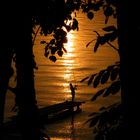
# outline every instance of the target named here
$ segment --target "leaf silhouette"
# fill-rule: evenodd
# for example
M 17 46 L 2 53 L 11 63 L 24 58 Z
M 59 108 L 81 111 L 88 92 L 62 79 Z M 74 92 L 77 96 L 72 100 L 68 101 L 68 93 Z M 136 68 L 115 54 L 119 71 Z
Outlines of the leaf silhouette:
M 111 65 L 107 67 L 107 70 L 112 70 L 113 69 L 115 65 Z
M 58 48 L 56 47 L 52 47 L 50 48 L 51 50 L 51 54 L 55 54 Z
M 100 44 L 99 41 L 99 40 L 98 38 L 94 48 L 94 52 L 96 52 Z
M 110 40 L 111 42 L 115 40 L 115 38 L 116 40 L 118 36 L 118 32 L 117 31 L 113 31 L 115 32 L 112 32 L 112 34 L 110 38 Z
M 89 78 L 89 76 L 88 76 L 84 78 L 79 82 L 83 82 Z
M 49 59 L 54 62 L 56 62 L 56 60 L 57 60 L 55 56 L 50 56 Z
M 112 16 L 114 11 L 112 7 L 108 6 L 107 6 L 104 11 L 104 15 L 107 17 L 111 16 L 111 14 Z
M 63 43 L 67 43 L 68 42 L 68 38 L 66 36 L 64 37 L 63 37 L 62 41 Z
M 39 43 L 43 44 L 46 44 L 46 41 L 43 40 Z
M 93 75 L 92 74 L 88 81 L 88 85 L 90 85 L 92 82 L 96 74 Z
M 92 127 L 96 125 L 99 120 L 100 116 L 97 116 L 93 118 L 92 119 L 90 123 L 89 127 Z
M 60 50 L 56 52 L 58 53 L 57 54 L 61 57 L 62 57 L 63 53 L 64 52 Z
M 104 93 L 105 89 L 101 89 L 103 90 L 99 90 L 91 99 L 91 101 L 95 101 L 96 100 L 98 96 L 102 95 Z
M 110 78 L 112 81 L 116 80 L 116 79 L 119 74 L 120 69 L 119 68 L 115 68 L 113 69 L 112 69 Z
M 93 12 L 89 12 L 88 11 L 87 16 L 90 20 L 94 18 L 94 13 Z
M 110 95 L 111 93 L 111 89 L 112 88 L 108 87 L 103 95 L 103 97 L 106 97 Z
M 105 84 L 108 80 L 110 76 L 110 71 L 108 70 L 104 72 L 101 78 L 101 84 Z
M 45 51 L 46 51 L 53 46 L 51 45 L 53 44 L 47 43 L 46 43 L 45 47 Z
M 114 95 L 114 94 L 118 93 L 119 89 L 120 91 L 121 85 L 120 81 L 116 81 L 112 83 L 107 89 L 103 95 L 103 97 L 106 97 L 110 95 L 110 94 Z
M 104 35 L 104 42 L 106 43 L 111 39 L 112 35 L 112 33 L 107 33 L 105 34 Z
M 55 39 L 53 39 L 48 43 L 51 44 L 55 44 Z
M 117 82 L 112 83 L 111 88 L 111 92 L 113 96 L 115 94 L 120 90 L 121 86 L 121 82 L 119 81 L 115 81 Z
M 96 112 L 94 112 L 90 114 L 89 117 L 100 114 Z
M 93 85 L 94 89 L 95 88 L 99 85 L 101 77 L 105 70 L 101 70 L 94 80 Z
M 100 75 L 97 75 L 93 83 L 93 87 L 95 88 L 99 85 L 101 77 Z
M 104 36 L 100 36 L 98 42 L 99 40 L 99 44 L 104 45 L 107 41 L 108 43 L 109 38 L 106 33 Z
M 101 111 L 106 109 L 106 107 L 101 107 L 99 110 Z
M 93 6 L 94 11 L 98 11 L 100 8 L 100 6 L 99 1 L 98 3 L 94 3 Z
M 106 26 L 108 27 L 104 27 L 103 30 L 108 32 L 117 30 L 115 26 Z
M 105 21 L 105 23 L 106 25 L 109 19 L 109 16 L 106 16 Z
M 49 55 L 49 51 L 47 51 L 44 53 L 45 57 L 48 57 Z
M 75 30 L 76 28 L 78 32 L 79 29 L 78 27 L 78 23 L 77 19 L 74 18 L 73 21 L 72 29 Z

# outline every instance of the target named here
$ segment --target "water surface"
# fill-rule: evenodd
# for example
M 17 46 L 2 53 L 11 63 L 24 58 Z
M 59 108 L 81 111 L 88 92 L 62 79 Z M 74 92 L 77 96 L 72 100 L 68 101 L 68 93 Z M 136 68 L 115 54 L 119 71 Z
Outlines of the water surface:
M 74 122 L 72 122 L 72 118 L 70 117 L 63 120 L 58 121 L 52 124 L 46 125 L 46 129 L 47 133 L 51 136 L 52 140 L 89 140 L 93 139 L 92 130 L 88 128 L 88 124 L 83 123 L 88 119 L 88 115 L 92 112 L 98 110 L 101 106 L 110 104 L 116 100 L 119 100 L 119 95 L 113 96 L 105 99 L 101 98 L 93 103 L 90 100 L 93 94 L 97 93 L 96 92 L 101 86 L 95 90 L 92 86 L 88 87 L 86 83 L 80 83 L 79 81 L 88 75 L 95 73 L 119 60 L 119 56 L 115 50 L 107 45 L 101 46 L 96 53 L 93 52 L 94 42 L 86 49 L 86 44 L 93 39 L 96 39 L 97 35 L 92 31 L 97 31 L 101 34 L 103 34 L 102 27 L 104 27 L 104 16 L 100 13 L 92 20 L 87 19 L 85 15 L 80 12 L 76 15 L 79 21 L 79 31 L 71 31 L 68 35 L 68 42 L 65 46 L 68 52 L 64 54 L 63 57 L 56 57 L 59 59 L 55 63 L 51 61 L 44 56 L 44 46 L 39 43 L 43 39 L 49 42 L 49 37 L 45 38 L 38 35 L 35 42 L 34 49 L 35 59 L 39 68 L 39 69 L 35 71 L 35 84 L 38 104 L 39 108 L 45 106 L 71 99 L 71 95 L 69 87 L 69 83 L 72 82 L 73 84 L 78 86 L 76 92 L 76 100 L 81 101 L 86 101 L 86 103 L 82 105 L 82 112 L 74 117 Z M 14 98 L 12 94 L 11 94 L 9 90 L 7 96 L 5 117 L 6 119 L 10 116 L 14 114 L 10 111 L 11 107 L 14 103 Z M 14 78 L 11 78 L 10 84 L 14 85 Z M 109 24 L 115 23 L 115 20 L 110 19 Z M 116 41 L 114 44 L 117 45 Z

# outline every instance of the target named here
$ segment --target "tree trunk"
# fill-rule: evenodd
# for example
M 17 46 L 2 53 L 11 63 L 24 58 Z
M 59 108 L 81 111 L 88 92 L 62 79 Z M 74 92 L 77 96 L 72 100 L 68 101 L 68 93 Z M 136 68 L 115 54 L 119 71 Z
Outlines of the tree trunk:
M 140 30 L 139 22 L 137 22 L 137 18 L 136 15 L 138 8 L 138 2 L 135 2 L 135 3 L 123 0 L 124 1 L 120 0 L 118 3 L 118 26 L 119 36 L 118 41 L 120 49 L 120 56 L 121 68 L 120 75 L 122 87 L 121 86 L 122 94 L 122 101 L 124 109 L 124 139 L 133 139 L 137 138 L 138 132 L 136 125 L 138 122 L 138 103 L 139 103 L 138 99 L 139 94 L 138 85 L 136 78 L 139 76 L 139 72 L 137 68 L 138 47 L 139 44 Z
M 39 116 L 36 99 L 35 93 L 34 82 L 33 60 L 32 35 L 32 23 L 31 18 L 32 17 L 28 16 L 24 19 L 24 25 L 21 30 L 22 30 L 22 34 L 23 33 L 21 37 L 19 46 L 16 47 L 16 53 L 17 81 L 17 98 L 16 100 L 19 107 L 19 111 L 18 114 L 19 118 L 19 122 L 21 130 L 23 136 L 23 140 L 40 140 L 39 137 L 40 132 L 39 121 Z
M 11 66 L 12 56 L 12 48 L 11 48 L 8 46 L 3 46 L 5 47 L 1 47 L 0 50 L 0 138 L 1 140 L 3 136 L 1 135 L 4 135 L 3 125 L 4 121 L 4 109 L 6 97 L 7 88 L 8 86 L 9 80 L 13 73 Z

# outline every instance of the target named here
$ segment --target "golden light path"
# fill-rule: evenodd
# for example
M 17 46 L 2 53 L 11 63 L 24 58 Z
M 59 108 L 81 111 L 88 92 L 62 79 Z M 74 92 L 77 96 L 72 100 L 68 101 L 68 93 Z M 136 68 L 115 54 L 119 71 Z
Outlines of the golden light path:
M 74 76 L 73 69 L 75 62 L 74 55 L 76 54 L 74 53 L 75 49 L 74 44 L 75 46 L 74 41 L 74 39 L 75 37 L 73 33 L 74 32 L 70 32 L 67 34 L 68 42 L 64 45 L 65 49 L 66 47 L 67 53 L 65 53 L 63 57 L 64 57 L 63 63 L 62 66 L 63 64 L 65 68 L 64 79 L 68 82 L 64 83 L 63 84 L 63 85 L 65 92 L 69 93 L 70 92 L 69 88 L 69 84 L 72 80 L 73 82 Z M 66 94 L 67 97 L 65 98 L 69 98 L 71 96 L 70 94 Z
M 67 33 L 68 42 L 64 45 L 65 49 L 66 47 L 67 53 L 64 53 L 63 57 L 64 59 L 62 60 L 62 64 L 64 68 L 64 72 L 63 75 L 65 81 L 67 81 L 63 83 L 64 91 L 63 98 L 64 96 L 65 100 L 71 100 L 71 92 L 69 87 L 70 81 L 73 85 L 77 84 L 75 82 L 76 79 L 75 78 L 74 70 L 77 65 L 76 60 L 76 59 L 78 56 L 76 52 L 77 52 L 77 50 L 75 46 L 76 46 L 77 42 L 76 37 L 77 39 L 77 37 L 74 32 L 74 31 Z M 75 125 L 71 123 L 66 126 L 63 126 L 63 129 L 59 129 L 58 132 L 60 134 L 64 134 L 64 135 L 66 134 L 70 136 L 65 139 L 67 140 L 71 140 L 72 135 L 75 135 L 74 126 Z M 64 140 L 64 138 L 52 137 L 54 138 L 50 138 L 53 140 Z M 76 93 L 77 95 L 77 90 Z

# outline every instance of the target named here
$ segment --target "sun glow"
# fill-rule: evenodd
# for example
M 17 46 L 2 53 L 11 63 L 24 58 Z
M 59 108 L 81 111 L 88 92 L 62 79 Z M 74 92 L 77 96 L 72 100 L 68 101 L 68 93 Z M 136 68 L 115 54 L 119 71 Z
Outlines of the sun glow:
M 65 45 L 66 48 L 68 53 L 70 53 L 74 51 L 74 47 L 72 46 L 74 46 L 74 42 L 73 41 L 74 35 L 72 33 L 68 33 L 67 35 L 68 41 Z M 67 55 L 68 55 L 68 54 L 67 53 Z
M 74 50 L 75 50 L 75 43 L 74 43 L 74 38 L 76 37 L 74 35 L 73 32 L 69 32 L 67 33 L 67 40 L 68 40 L 68 42 L 64 44 L 64 46 L 67 51 L 67 53 L 64 54 L 65 59 L 67 62 L 70 61 L 70 63 L 65 63 L 67 65 L 67 64 L 70 64 L 73 63 L 72 60 L 74 60 L 74 59 L 72 59 L 75 56 Z M 70 59 L 71 58 L 71 59 Z
M 67 35 L 68 41 L 67 45 L 71 47 L 73 46 L 73 40 L 72 42 L 73 37 L 74 37 L 72 33 L 68 33 Z

